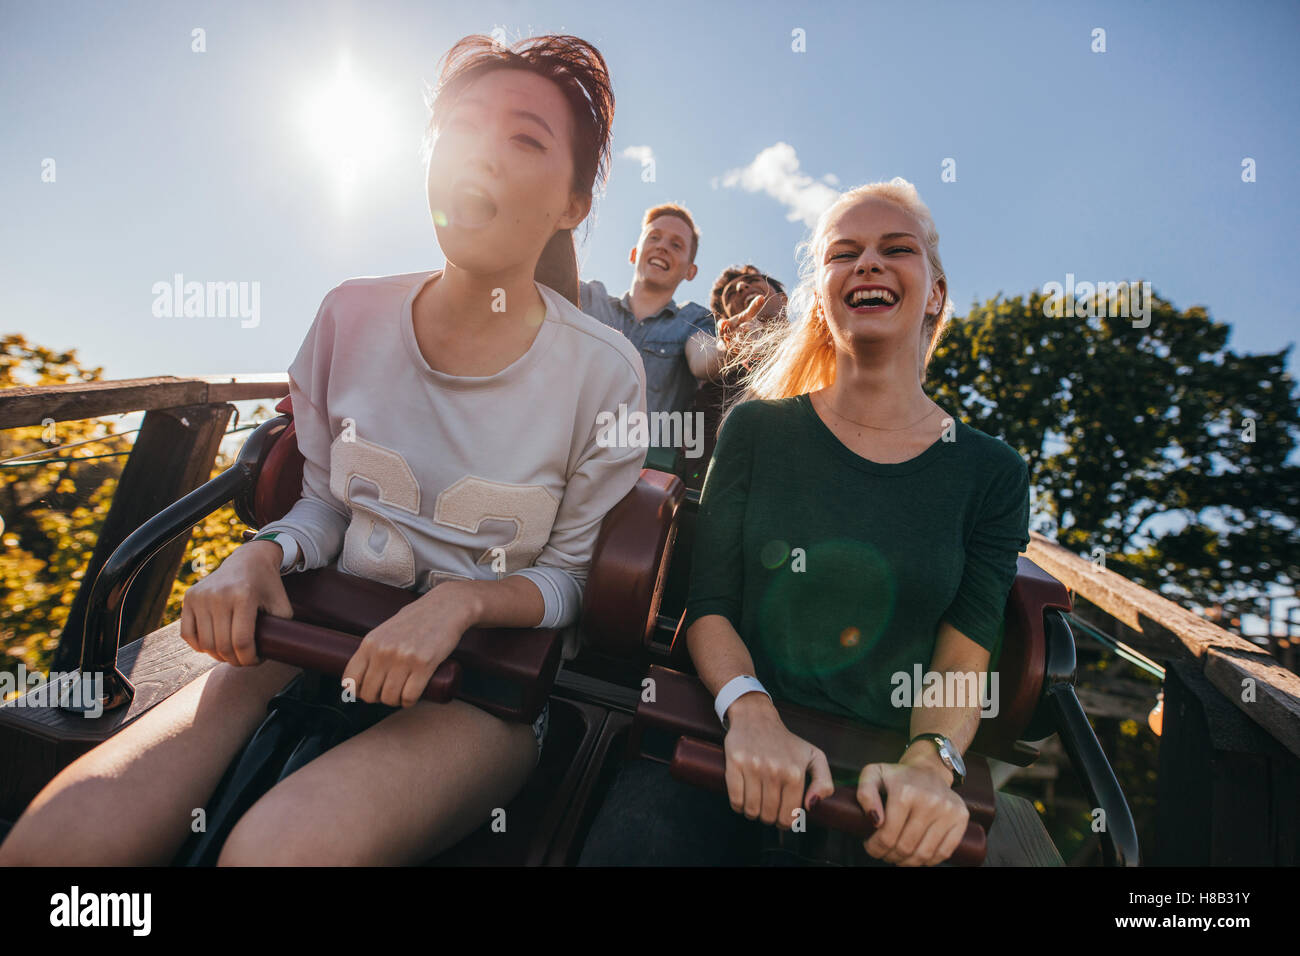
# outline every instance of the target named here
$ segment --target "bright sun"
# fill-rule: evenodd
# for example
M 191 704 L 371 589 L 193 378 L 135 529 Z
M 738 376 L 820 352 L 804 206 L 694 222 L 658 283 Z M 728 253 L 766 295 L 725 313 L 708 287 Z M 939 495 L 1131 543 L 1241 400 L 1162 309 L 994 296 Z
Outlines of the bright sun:
M 306 100 L 302 115 L 302 122 L 309 147 L 337 188 L 340 202 L 345 204 L 364 179 L 377 173 L 381 162 L 392 153 L 397 140 L 389 102 L 355 76 L 349 54 L 343 53 L 333 80 L 314 88 Z

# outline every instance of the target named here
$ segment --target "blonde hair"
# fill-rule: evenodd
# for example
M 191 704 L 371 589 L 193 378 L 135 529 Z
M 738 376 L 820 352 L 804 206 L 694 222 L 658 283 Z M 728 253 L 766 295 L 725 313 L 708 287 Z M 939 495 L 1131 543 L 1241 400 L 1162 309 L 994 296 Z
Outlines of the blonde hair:
M 834 383 L 836 349 L 827 320 L 817 301 L 817 277 L 826 242 L 826 229 L 834 213 L 870 197 L 891 201 L 918 220 L 933 281 L 945 280 L 943 300 L 937 314 L 926 314 L 922 332 L 929 340 L 917 375 L 922 379 L 942 333 L 952 313 L 943 266 L 938 251 L 939 236 L 932 217 L 913 184 L 897 176 L 890 181 L 865 184 L 843 193 L 819 218 L 810 238 L 800 243 L 797 252 L 799 262 L 798 285 L 790 297 L 789 322 L 772 322 L 745 355 L 754 370 L 745 378 L 746 389 L 736 402 L 753 398 L 772 399 L 787 398 L 824 388 Z M 728 367 L 743 360 L 738 356 Z

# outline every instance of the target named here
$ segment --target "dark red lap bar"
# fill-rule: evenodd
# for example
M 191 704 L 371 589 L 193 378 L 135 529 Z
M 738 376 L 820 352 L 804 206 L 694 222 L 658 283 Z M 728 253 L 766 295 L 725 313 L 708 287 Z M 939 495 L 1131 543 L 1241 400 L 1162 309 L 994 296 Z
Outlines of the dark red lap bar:
M 255 640 L 258 657 L 292 664 L 329 674 L 341 676 L 348 662 L 355 653 L 360 643 L 358 636 L 290 619 L 278 618 L 259 611 Z M 455 697 L 460 686 L 463 670 L 458 662 L 449 659 L 438 667 L 421 695 L 422 699 L 443 704 Z
M 653 689 L 653 700 L 640 699 L 629 739 L 630 752 L 670 764 L 675 757 L 679 739 L 721 745 L 724 734 L 713 708 L 713 698 L 697 677 L 653 664 L 646 673 Z M 778 701 L 777 708 L 788 730 L 819 747 L 826 755 L 829 766 L 840 779 L 856 776 L 867 763 L 895 763 L 907 744 L 904 735 Z M 985 837 L 995 817 L 995 795 L 987 761 L 980 754 L 969 752 L 965 755 L 967 767 L 966 782 L 956 791 L 968 807 L 971 824 L 982 832 L 977 842 L 969 831 L 963 845 L 963 854 L 979 849 L 979 860 L 963 856 L 961 862 L 976 865 L 983 860 Z M 725 785 L 725 776 L 716 778 Z
M 421 596 L 413 592 L 328 568 L 284 576 L 283 582 L 294 613 L 293 623 L 310 630 L 291 632 L 289 642 L 283 630 L 271 625 L 279 648 L 262 656 L 340 676 L 362 637 Z M 443 700 L 455 696 L 507 720 L 533 721 L 540 714 L 553 686 L 560 662 L 561 642 L 558 631 L 532 628 L 473 629 L 466 632 L 449 660 L 434 674 L 434 683 L 451 679 L 442 669 L 453 663 L 460 672 L 459 684 Z M 282 620 L 259 614 L 259 647 L 268 622 Z M 320 635 L 320 648 L 309 639 L 312 633 Z M 350 651 L 338 638 L 352 638 Z M 426 691 L 424 699 L 436 700 Z
M 725 795 L 727 791 L 725 778 L 726 762 L 723 746 L 683 736 L 677 743 L 670 766 L 671 776 L 683 782 Z M 820 801 L 807 812 L 807 821 L 812 824 L 848 833 L 864 840 L 872 835 L 875 829 L 858 802 L 854 788 L 841 786 L 836 788 L 831 796 Z M 984 829 L 972 820 L 968 824 L 961 841 L 947 862 L 959 866 L 980 866 L 986 853 L 986 835 Z

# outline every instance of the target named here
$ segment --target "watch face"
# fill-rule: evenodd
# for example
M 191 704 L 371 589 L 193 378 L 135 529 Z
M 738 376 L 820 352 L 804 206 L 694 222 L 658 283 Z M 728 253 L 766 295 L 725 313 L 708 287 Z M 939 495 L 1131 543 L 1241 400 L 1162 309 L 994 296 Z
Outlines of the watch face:
M 946 741 L 943 747 L 944 753 L 951 762 L 957 773 L 963 777 L 965 776 L 966 768 L 962 758 Z

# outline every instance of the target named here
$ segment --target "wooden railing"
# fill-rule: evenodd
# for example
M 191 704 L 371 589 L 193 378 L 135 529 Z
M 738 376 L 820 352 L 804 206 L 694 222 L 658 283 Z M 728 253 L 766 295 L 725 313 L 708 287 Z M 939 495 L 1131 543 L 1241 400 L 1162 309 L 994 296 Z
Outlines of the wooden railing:
M 0 390 L 0 429 L 38 425 L 49 419 L 56 421 L 78 420 L 139 411 L 163 410 L 192 405 L 209 405 L 237 401 L 284 397 L 288 392 L 288 378 L 283 372 L 263 375 L 226 375 L 180 378 L 168 376 L 41 386 L 20 386 Z
M 1156 659 L 1192 661 L 1223 696 L 1290 751 L 1300 757 L 1300 677 L 1280 665 L 1267 651 L 1148 589 L 1075 554 L 1035 532 L 1026 553 L 1030 559 L 1078 595 L 1126 627 L 1125 642 Z
M 1127 647 L 1164 662 L 1163 710 L 1156 789 L 1155 836 L 1143 850 L 1144 860 L 1161 865 L 1300 865 L 1300 677 L 1280 665 L 1267 651 L 1149 590 L 1035 533 L 1026 552 L 1029 558 L 1073 591 L 1077 611 Z

